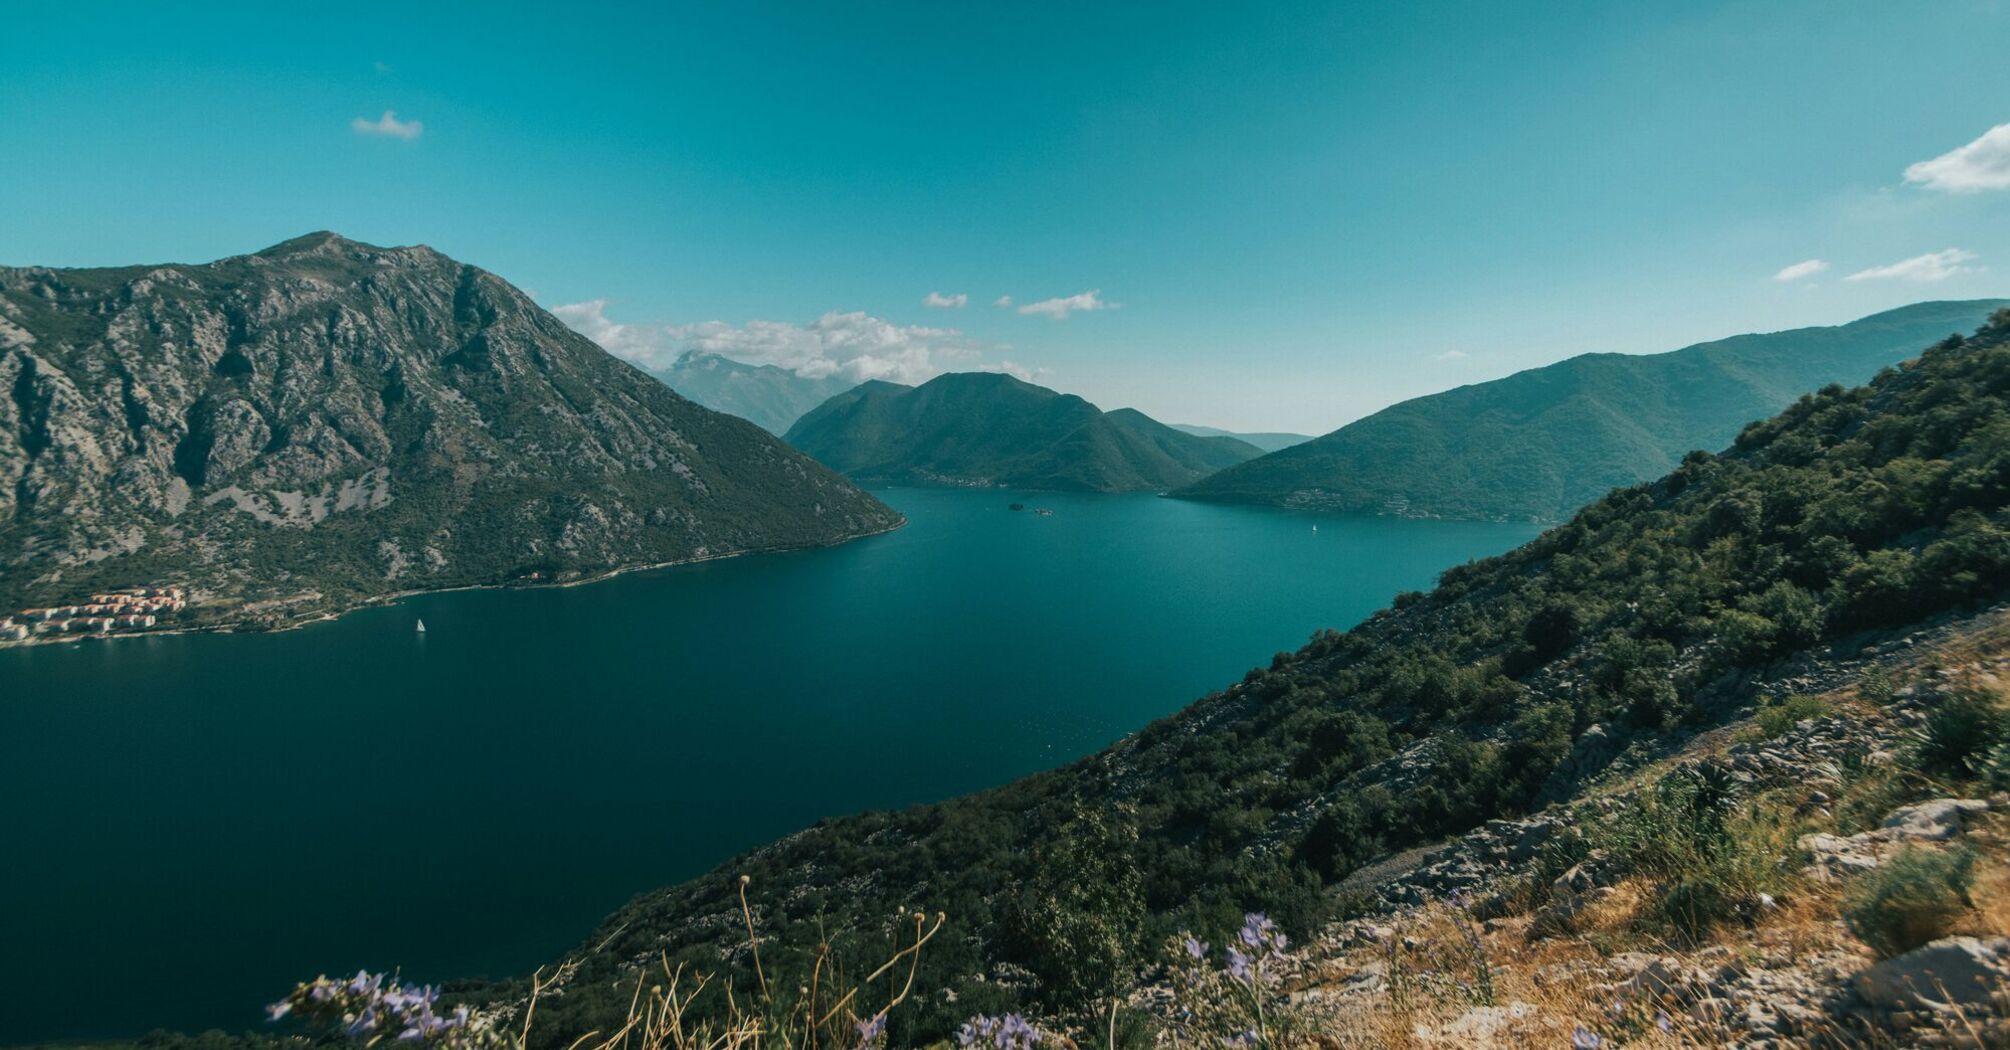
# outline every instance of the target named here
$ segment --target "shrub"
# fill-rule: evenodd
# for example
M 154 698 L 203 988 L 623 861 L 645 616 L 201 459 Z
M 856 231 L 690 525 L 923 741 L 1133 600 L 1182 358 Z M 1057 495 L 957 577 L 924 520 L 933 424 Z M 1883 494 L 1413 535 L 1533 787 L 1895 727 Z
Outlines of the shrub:
M 1720 766 L 1703 765 L 1683 768 L 1644 792 L 1591 835 L 1627 873 L 1656 881 L 1661 888 L 1644 917 L 1646 924 L 1689 940 L 1700 940 L 1711 928 L 1734 919 L 1750 919 L 1786 882 L 1780 864 L 1784 826 L 1778 815 L 1760 811 L 1738 812 L 1734 783 Z
M 1966 847 L 1946 851 L 1908 848 L 1855 881 L 1841 908 L 1850 930 L 1885 957 L 1898 955 L 1949 934 L 1973 904 L 1968 894 L 1974 879 L 1975 853 Z
M 1964 689 L 1951 693 L 1930 713 L 1914 749 L 1913 761 L 1921 770 L 1933 774 L 1965 778 L 1981 774 L 1987 755 L 2006 738 L 2006 721 L 1993 696 L 1978 690 Z
M 1881 707 L 1890 703 L 1895 693 L 1895 686 L 1888 669 L 1879 664 L 1874 664 L 1863 672 L 1857 682 L 1859 698 Z
M 1828 700 L 1820 696 L 1795 694 L 1779 700 L 1763 698 L 1755 718 L 1761 739 L 1773 739 L 1779 737 L 1801 721 L 1830 714 L 1832 707 Z
M 1126 976 L 1138 966 L 1138 946 L 1145 920 L 1145 906 L 1137 856 L 1138 831 L 1128 812 L 1095 810 L 1078 805 L 1051 845 L 1035 853 L 1035 877 L 1015 890 L 1006 910 L 1005 925 L 1009 951 L 1040 979 L 1041 993 L 1054 1003 L 1072 1006 L 1094 1001 L 1118 991 Z

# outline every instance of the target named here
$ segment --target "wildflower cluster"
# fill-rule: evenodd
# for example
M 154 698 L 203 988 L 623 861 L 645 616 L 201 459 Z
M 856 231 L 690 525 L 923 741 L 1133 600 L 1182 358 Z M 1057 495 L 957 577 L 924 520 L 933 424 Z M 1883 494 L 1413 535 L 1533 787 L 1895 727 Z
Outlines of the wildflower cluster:
M 1170 940 L 1165 950 L 1174 993 L 1173 1016 L 1168 1020 L 1183 1041 L 1205 1046 L 1232 1047 L 1270 1047 L 1278 1038 L 1278 978 L 1274 965 L 1288 946 L 1288 937 L 1263 913 L 1249 913 L 1225 951 L 1223 966 L 1214 966 L 1211 945 L 1186 932 Z
M 446 1050 L 497 1050 L 503 1041 L 463 1005 L 443 1014 L 438 1008 L 437 987 L 402 983 L 392 976 L 359 970 L 352 978 L 321 977 L 298 985 L 287 997 L 266 1007 L 268 1019 L 275 1022 L 290 1017 L 325 1026 L 351 1038 L 373 1041 L 386 1037 Z
M 998 1050 L 1029 1050 L 1041 1043 L 1046 1034 L 1018 1014 L 1012 1013 L 998 1017 L 983 1015 L 972 1017 L 961 1026 L 955 1036 L 958 1047 L 992 1047 Z

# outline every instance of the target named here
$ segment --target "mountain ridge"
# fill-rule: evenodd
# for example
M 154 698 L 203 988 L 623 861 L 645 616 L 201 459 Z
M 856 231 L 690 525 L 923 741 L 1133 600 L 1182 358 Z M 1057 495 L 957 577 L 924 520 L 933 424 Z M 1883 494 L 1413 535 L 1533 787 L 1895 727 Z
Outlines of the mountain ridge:
M 800 419 L 784 438 L 838 471 L 867 482 L 1096 491 L 1155 491 L 1184 483 L 1259 454 L 1259 449 L 1234 439 L 1196 437 L 1170 428 L 1133 409 L 1102 410 L 1078 396 L 1055 391 L 1000 373 L 948 373 L 914 387 L 875 380 L 837 395 Z
M 785 434 L 798 419 L 830 398 L 855 386 L 857 382 L 837 375 L 812 378 L 776 365 L 751 365 L 708 351 L 690 350 L 680 354 L 670 366 L 647 371 L 686 398 L 711 409 L 744 418 L 778 436 Z
M 1671 469 L 1685 451 L 1722 448 L 1746 421 L 1775 412 L 1799 395 L 1832 382 L 1855 383 L 1947 334 L 1972 330 L 2005 300 L 1929 301 L 1874 314 L 1848 324 L 1736 336 L 1652 355 L 1595 353 L 1398 403 L 1319 437 L 1229 469 L 1172 493 L 1175 497 L 1422 517 L 1552 521 L 1614 487 L 1635 484 Z
M 898 514 L 749 423 L 694 405 L 577 334 L 499 277 L 423 246 L 379 248 L 320 230 L 253 253 L 205 263 L 92 268 L 0 267 L 0 423 L 0 603 L 57 602 L 78 593 L 159 581 L 188 583 L 200 591 L 197 607 L 239 623 L 254 603 L 282 603 L 290 620 L 401 592 L 527 579 L 558 580 L 737 552 L 829 543 L 897 526 Z

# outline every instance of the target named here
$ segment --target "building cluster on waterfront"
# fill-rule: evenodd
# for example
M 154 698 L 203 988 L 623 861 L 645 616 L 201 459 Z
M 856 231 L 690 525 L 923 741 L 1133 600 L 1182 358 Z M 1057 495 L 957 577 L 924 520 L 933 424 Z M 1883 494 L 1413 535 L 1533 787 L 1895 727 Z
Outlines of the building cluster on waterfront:
M 104 634 L 153 628 L 167 617 L 180 613 L 187 607 L 186 591 L 178 586 L 136 588 L 92 594 L 86 603 L 26 609 L 13 616 L 0 617 L 0 640 L 24 641 L 32 636 L 63 634 Z

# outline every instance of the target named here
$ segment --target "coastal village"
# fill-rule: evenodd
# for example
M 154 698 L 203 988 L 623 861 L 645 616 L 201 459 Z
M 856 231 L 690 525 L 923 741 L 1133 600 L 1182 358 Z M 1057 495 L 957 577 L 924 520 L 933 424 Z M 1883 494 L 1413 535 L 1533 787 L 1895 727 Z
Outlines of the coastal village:
M 147 630 L 180 613 L 187 607 L 187 593 L 181 586 L 132 588 L 93 594 L 82 604 L 24 609 L 10 616 L 0 616 L 0 642 L 18 642 L 51 635 L 103 635 Z

